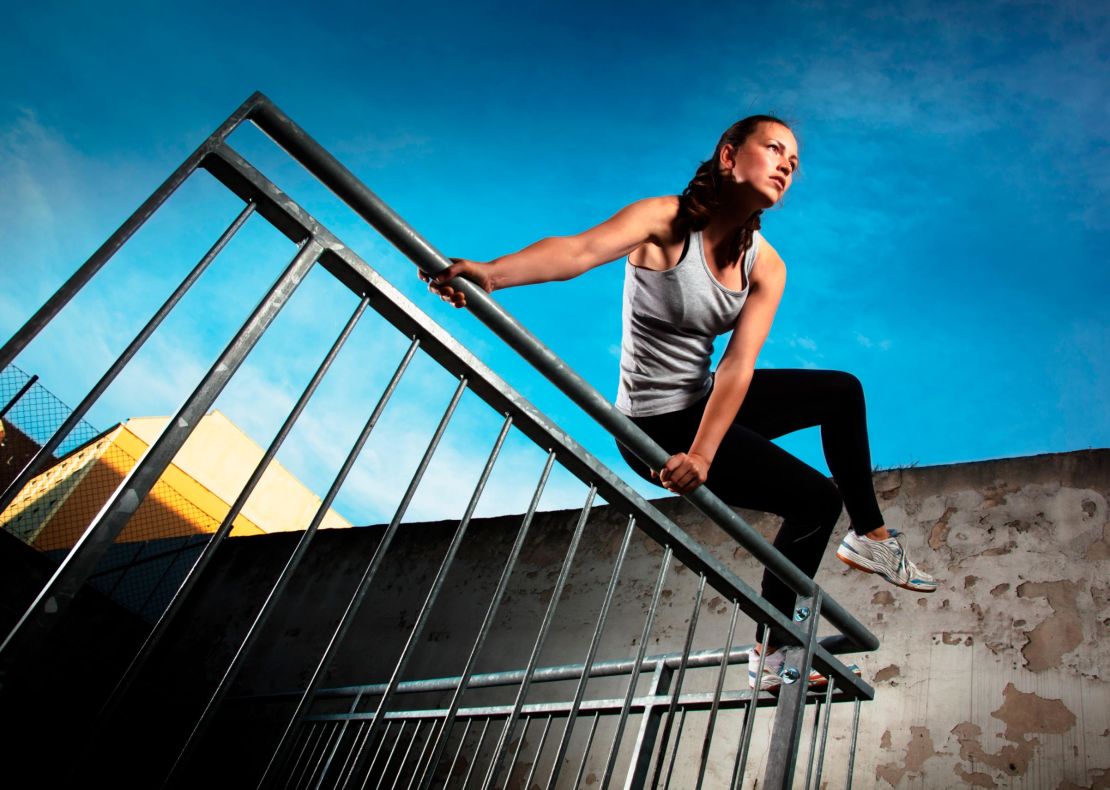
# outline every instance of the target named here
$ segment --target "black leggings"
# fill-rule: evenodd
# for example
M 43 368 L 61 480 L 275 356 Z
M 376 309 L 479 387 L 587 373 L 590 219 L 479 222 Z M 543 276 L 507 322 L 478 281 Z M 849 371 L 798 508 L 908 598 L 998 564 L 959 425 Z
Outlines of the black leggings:
M 756 369 L 751 385 L 737 416 L 722 441 L 708 474 L 707 487 L 730 505 L 777 514 L 784 519 L 773 545 L 810 578 L 815 574 L 843 506 L 847 509 L 854 530 L 862 535 L 884 525 L 874 492 L 862 385 L 853 375 L 837 371 Z M 708 396 L 694 405 L 675 412 L 631 419 L 670 454 L 688 451 L 697 432 Z M 819 425 L 825 457 L 835 483 L 771 442 L 774 437 Z M 767 569 L 762 580 L 762 595 L 789 618 L 795 605 L 795 593 Z M 621 454 L 637 473 L 656 484 L 647 465 L 620 446 Z M 770 641 L 774 646 L 780 643 L 773 628 Z M 762 627 L 757 630 L 757 641 L 762 639 Z

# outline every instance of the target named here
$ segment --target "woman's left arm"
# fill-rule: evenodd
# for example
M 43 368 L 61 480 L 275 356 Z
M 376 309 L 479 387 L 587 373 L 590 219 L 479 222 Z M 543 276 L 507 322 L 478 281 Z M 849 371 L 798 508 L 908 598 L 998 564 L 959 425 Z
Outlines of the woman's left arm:
M 723 437 L 735 418 L 746 395 L 752 379 L 757 357 L 768 335 L 784 289 L 786 276 L 785 264 L 775 250 L 764 239 L 751 275 L 751 288 L 732 336 L 715 373 L 714 386 L 689 452 L 673 455 L 659 473 L 660 482 L 666 489 L 686 495 L 705 482 L 709 470 Z

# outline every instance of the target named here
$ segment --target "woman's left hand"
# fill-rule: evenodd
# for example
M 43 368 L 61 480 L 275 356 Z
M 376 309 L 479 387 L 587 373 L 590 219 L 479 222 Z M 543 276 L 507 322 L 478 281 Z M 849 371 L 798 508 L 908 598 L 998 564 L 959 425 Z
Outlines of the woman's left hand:
M 664 489 L 683 495 L 688 494 L 706 482 L 711 462 L 696 453 L 678 453 L 671 456 L 661 470 L 652 473 L 653 477 L 657 477 Z

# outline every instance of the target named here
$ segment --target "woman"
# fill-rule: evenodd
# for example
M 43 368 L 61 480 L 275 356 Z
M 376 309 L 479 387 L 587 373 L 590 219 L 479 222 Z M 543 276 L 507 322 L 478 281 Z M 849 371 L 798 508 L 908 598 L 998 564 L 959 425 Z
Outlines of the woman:
M 603 263 L 627 256 L 617 407 L 672 455 L 660 470 L 651 470 L 621 446 L 622 455 L 639 474 L 670 491 L 686 495 L 704 483 L 730 505 L 775 513 L 784 519 L 773 545 L 812 579 L 843 506 L 852 520 L 836 556 L 849 565 L 914 591 L 934 592 L 938 582 L 909 561 L 894 532 L 885 526 L 873 491 L 863 392 L 855 376 L 834 371 L 755 369 L 756 358 L 768 334 L 785 285 L 786 265 L 759 232 L 761 212 L 781 199 L 790 186 L 799 163 L 797 142 L 788 125 L 773 116 L 755 115 L 737 122 L 722 135 L 713 156 L 701 165 L 682 195 L 643 199 L 628 206 L 607 221 L 576 236 L 543 239 L 518 252 L 483 264 L 461 258 L 428 283 L 431 290 L 457 307 L 465 306 L 465 295 L 448 283 L 457 275 L 469 279 L 488 292 L 517 285 L 569 279 Z M 784 434 L 818 425 L 834 483 L 769 441 Z M 761 587 L 764 597 L 789 617 L 796 595 L 767 570 Z M 761 688 L 777 686 L 781 641 L 772 627 Z M 714 337 L 734 330 L 714 375 L 708 372 Z M 753 684 L 758 651 L 753 649 L 750 676 Z

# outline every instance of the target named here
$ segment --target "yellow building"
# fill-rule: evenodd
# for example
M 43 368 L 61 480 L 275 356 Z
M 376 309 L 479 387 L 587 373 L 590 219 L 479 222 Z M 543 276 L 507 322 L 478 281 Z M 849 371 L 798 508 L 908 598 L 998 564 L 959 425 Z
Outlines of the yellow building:
M 129 471 L 161 433 L 169 419 L 165 417 L 147 417 L 128 420 L 73 451 L 31 481 L 0 517 L 0 527 L 42 551 L 66 549 L 73 545 Z M 203 418 L 172 463 L 126 525 L 116 544 L 213 533 L 228 513 L 232 503 L 263 456 L 263 450 L 223 414 L 215 410 Z M 249 501 L 233 523 L 232 536 L 305 529 L 322 501 L 275 460 L 263 475 Z M 351 527 L 346 519 L 329 509 L 321 524 L 322 528 Z

